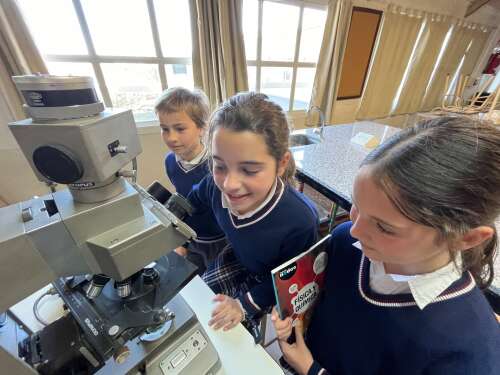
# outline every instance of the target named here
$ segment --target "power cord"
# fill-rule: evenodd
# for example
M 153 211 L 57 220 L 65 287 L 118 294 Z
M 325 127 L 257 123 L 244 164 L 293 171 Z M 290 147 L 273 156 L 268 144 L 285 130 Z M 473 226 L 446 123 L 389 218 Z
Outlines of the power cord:
M 49 295 L 54 295 L 58 294 L 55 288 L 53 286 L 38 297 L 35 301 L 33 305 L 33 313 L 38 322 L 44 326 L 47 326 L 49 323 L 44 320 L 40 315 L 39 311 L 38 310 L 38 306 L 41 300 L 45 297 Z

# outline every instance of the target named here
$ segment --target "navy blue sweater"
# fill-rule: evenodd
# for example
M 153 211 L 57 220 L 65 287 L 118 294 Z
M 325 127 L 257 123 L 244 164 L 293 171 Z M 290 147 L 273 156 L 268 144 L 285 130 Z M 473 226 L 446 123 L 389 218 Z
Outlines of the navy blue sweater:
M 203 214 L 207 210 L 213 210 L 216 219 L 232 247 L 236 257 L 249 273 L 257 277 L 261 282 L 250 290 L 250 297 L 261 310 L 276 304 L 271 277 L 271 270 L 307 249 L 314 243 L 317 237 L 318 223 L 318 216 L 314 205 L 300 192 L 278 180 L 275 196 L 261 210 L 248 219 L 240 220 L 232 214 L 229 209 L 222 207 L 222 194 L 215 184 L 212 176 L 208 175 L 202 180 L 200 184 L 195 186 L 189 196 L 189 200 L 199 213 Z M 246 296 L 240 299 L 246 311 L 252 313 L 257 312 L 248 301 Z M 199 220 L 195 223 L 189 219 L 185 221 L 196 231 Z
M 352 244 L 357 241 L 348 234 L 352 223 L 347 222 L 334 229 L 329 249 L 330 253 L 326 279 L 325 291 L 315 309 L 307 334 L 306 341 L 316 362 L 307 374 L 316 374 L 323 367 L 332 375 L 366 375 L 370 374 L 397 375 L 415 375 L 419 374 L 434 375 L 500 375 L 500 328 L 488 303 L 468 272 L 441 294 L 435 301 L 420 311 L 411 294 L 381 295 L 371 290 L 369 284 L 370 261 Z
M 209 172 L 208 163 L 207 159 L 201 161 L 198 165 L 188 171 L 177 161 L 173 152 L 167 154 L 165 161 L 165 167 L 167 175 L 179 194 L 185 197 L 187 197 L 193 186 L 201 181 Z M 218 225 L 211 210 L 206 210 L 202 215 L 198 215 L 193 220 L 199 223 L 199 224 L 195 230 L 197 234 L 196 242 L 213 242 L 219 240 L 224 237 L 224 234 Z

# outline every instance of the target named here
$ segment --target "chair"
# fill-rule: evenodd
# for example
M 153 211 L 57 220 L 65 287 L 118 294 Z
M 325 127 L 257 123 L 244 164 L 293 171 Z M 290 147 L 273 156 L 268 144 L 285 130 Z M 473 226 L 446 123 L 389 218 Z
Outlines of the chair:
M 498 101 L 498 89 L 494 90 L 490 93 L 484 94 L 494 78 L 493 76 L 483 83 L 476 94 L 470 100 L 464 100 L 462 96 L 467 82 L 470 76 L 460 76 L 457 86 L 453 94 L 446 94 L 449 88 L 450 75 L 447 75 L 445 86 L 445 94 L 442 101 L 441 107 L 434 109 L 433 111 L 449 113 L 454 113 L 462 115 L 470 115 L 477 114 L 481 112 L 485 112 L 490 108 L 490 112 L 494 109 Z M 452 104 L 446 104 L 450 101 L 450 97 L 452 100 Z

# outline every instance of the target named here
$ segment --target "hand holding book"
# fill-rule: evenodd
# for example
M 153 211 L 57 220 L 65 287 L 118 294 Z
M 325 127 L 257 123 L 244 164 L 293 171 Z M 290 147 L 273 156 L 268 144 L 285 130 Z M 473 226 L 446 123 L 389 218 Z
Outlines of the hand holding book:
M 284 319 L 291 316 L 292 320 L 299 319 L 303 319 L 305 313 L 314 303 L 319 295 L 323 285 L 326 266 L 328 262 L 328 257 L 325 248 L 331 235 L 328 235 L 319 241 L 306 251 L 293 258 L 272 270 L 272 277 L 277 303 L 277 309 L 280 319 Z

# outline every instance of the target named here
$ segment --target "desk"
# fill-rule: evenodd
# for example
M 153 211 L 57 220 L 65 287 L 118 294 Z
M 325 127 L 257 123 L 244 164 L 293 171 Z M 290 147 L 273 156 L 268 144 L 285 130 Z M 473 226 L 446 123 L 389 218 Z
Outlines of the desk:
M 205 331 L 218 352 L 222 365 L 222 369 L 216 375 L 251 375 L 260 374 L 265 375 L 284 374 L 280 367 L 267 353 L 261 345 L 255 345 L 253 337 L 246 331 L 244 327 L 240 324 L 231 330 L 225 332 L 221 330 L 215 331 L 207 325 L 214 305 L 212 301 L 214 294 L 198 275 L 188 283 L 180 293 L 191 308 L 196 314 Z
M 180 294 L 197 316 L 199 321 L 216 349 L 220 358 L 222 366 L 216 375 L 253 375 L 257 374 L 274 375 L 283 375 L 282 369 L 267 353 L 262 346 L 254 344 L 254 339 L 241 324 L 229 331 L 225 332 L 221 330 L 215 331 L 207 325 L 214 305 L 212 301 L 214 294 L 198 275 L 181 290 Z M 32 311 L 33 301 L 44 291 L 39 291 L 16 305 L 12 309 L 18 318 L 29 323 L 35 331 L 41 327 L 34 317 Z M 40 313 L 46 320 L 50 322 L 58 318 L 63 311 L 61 301 L 57 296 L 46 297 L 47 301 L 40 305 Z
M 381 143 L 401 129 L 396 128 L 369 121 L 364 121 L 351 124 L 328 126 L 324 128 L 324 142 L 291 148 L 296 163 L 297 171 L 296 177 L 307 184 L 349 212 L 351 205 L 351 191 L 355 175 L 361 162 L 371 150 L 350 141 L 357 133 L 365 133 L 375 136 Z M 298 131 L 293 133 L 312 133 L 311 129 Z

